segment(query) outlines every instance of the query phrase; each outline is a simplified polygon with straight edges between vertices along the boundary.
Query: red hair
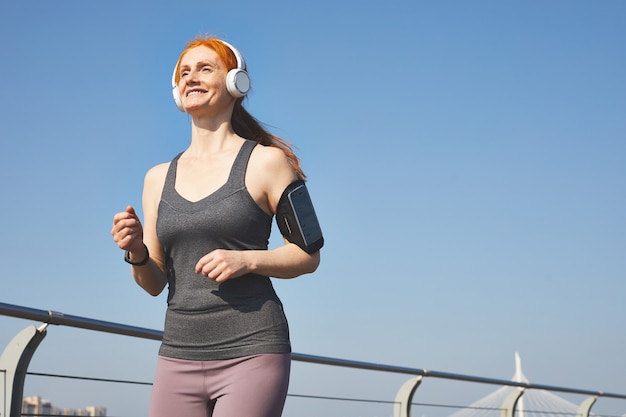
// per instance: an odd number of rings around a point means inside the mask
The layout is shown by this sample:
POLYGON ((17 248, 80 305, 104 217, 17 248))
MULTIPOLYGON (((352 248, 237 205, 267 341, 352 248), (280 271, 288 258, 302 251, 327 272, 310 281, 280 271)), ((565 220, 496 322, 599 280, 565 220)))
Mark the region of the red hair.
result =
MULTIPOLYGON (((293 151, 293 146, 287 141, 270 133, 266 128, 243 107, 243 101, 244 97, 236 99, 231 119, 232 128, 236 134, 246 139, 253 140, 262 145, 267 146, 272 146, 281 149, 284 153, 299 179, 305 179, 306 177, 300 165, 300 161, 293 151)), ((207 47, 215 51, 225 65, 227 70, 229 70, 237 68, 237 59, 232 50, 219 39, 212 37, 200 37, 189 42, 181 54, 178 61, 175 74, 175 80, 177 84, 180 79, 180 73, 179 69, 181 60, 188 51, 194 48, 201 46, 207 47)))

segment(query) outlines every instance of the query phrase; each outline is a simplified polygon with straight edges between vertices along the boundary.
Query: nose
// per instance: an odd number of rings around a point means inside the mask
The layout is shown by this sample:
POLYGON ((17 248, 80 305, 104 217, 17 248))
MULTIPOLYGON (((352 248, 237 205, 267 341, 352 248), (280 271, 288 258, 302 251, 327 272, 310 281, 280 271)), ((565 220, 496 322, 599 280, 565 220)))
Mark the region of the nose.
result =
POLYGON ((193 70, 190 70, 183 78, 183 79, 186 84, 194 84, 196 81, 197 83, 197 78, 198 72, 193 70))

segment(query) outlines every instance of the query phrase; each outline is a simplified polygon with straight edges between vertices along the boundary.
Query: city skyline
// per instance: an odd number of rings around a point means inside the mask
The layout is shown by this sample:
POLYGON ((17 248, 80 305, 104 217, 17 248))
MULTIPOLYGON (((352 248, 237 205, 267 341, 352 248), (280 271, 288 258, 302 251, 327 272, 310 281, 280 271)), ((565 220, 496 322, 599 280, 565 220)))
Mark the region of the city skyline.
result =
POLYGON ((53 405, 50 400, 44 399, 40 396, 35 395, 33 396, 25 396, 22 401, 22 413, 34 415, 47 415, 70 416, 106 417, 106 407, 96 406, 85 406, 84 408, 78 409, 60 407, 53 405))

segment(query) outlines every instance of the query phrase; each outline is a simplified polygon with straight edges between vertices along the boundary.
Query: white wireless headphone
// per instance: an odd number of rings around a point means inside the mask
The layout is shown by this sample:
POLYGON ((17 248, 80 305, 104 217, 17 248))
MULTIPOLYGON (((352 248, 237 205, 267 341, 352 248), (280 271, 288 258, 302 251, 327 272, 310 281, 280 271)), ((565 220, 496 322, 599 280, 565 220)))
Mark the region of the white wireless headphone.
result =
MULTIPOLYGON (((219 40, 232 51, 236 58, 237 62, 237 68, 233 69, 228 72, 226 78, 226 87, 231 96, 237 98, 244 97, 249 92, 251 83, 249 76, 246 70, 246 65, 243 57, 239 51, 230 44, 222 40, 219 40)), ((179 89, 176 83, 176 71, 180 62, 179 60, 173 70, 171 85, 172 83, 172 92, 174 100, 179 110, 183 112, 185 111, 182 102, 179 89)))

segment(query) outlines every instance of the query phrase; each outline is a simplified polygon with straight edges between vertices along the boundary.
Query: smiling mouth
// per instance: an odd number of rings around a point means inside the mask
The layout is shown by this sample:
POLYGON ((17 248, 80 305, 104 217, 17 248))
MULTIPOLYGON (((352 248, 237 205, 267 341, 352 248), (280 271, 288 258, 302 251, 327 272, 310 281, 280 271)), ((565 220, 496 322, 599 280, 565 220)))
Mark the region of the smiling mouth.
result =
POLYGON ((187 96, 198 95, 206 93, 204 92, 206 91, 196 90, 192 90, 187 93, 187 96))

